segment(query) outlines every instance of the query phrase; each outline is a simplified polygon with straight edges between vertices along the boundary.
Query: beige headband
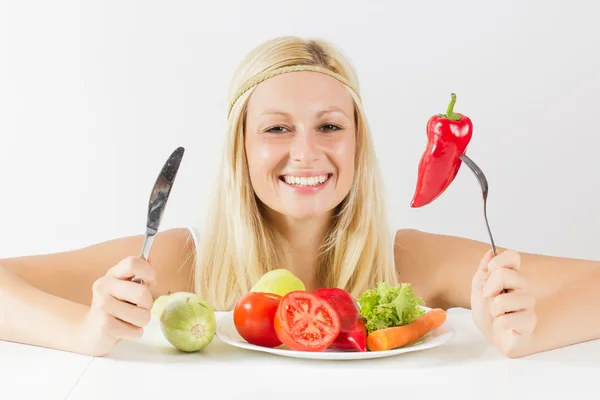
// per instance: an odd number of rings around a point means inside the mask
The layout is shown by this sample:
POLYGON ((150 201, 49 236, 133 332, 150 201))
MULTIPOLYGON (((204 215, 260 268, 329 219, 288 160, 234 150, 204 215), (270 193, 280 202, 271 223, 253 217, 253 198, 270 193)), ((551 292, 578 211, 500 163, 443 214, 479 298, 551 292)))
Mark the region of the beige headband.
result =
POLYGON ((326 74, 336 79, 354 91, 359 98, 361 98, 357 88, 341 75, 326 68, 316 65, 292 65, 261 73, 251 79, 236 92, 236 94, 230 104, 228 112, 228 117, 233 107, 237 101, 244 93, 260 83, 274 76, 286 73, 298 71, 312 71, 326 74))

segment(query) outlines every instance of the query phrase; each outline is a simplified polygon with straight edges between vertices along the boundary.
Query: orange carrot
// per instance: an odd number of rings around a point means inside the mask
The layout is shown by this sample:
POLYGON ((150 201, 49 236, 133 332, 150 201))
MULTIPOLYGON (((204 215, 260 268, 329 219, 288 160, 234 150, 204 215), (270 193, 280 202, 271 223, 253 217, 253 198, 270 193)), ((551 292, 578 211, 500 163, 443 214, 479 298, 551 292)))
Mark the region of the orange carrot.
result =
POLYGON ((377 330, 370 333, 367 338, 367 346, 370 351, 378 351, 389 350, 406 345, 422 337, 429 332, 443 324, 446 319, 446 312, 442 309, 436 308, 425 313, 409 324, 377 330))

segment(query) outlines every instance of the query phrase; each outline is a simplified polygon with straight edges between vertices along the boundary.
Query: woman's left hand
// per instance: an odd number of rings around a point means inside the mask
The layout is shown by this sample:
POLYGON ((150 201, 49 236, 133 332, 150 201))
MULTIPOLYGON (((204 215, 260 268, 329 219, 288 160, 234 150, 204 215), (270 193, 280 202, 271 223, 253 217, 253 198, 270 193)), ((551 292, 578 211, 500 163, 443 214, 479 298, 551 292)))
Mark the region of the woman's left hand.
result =
POLYGON ((535 309, 535 299, 531 294, 529 281, 520 271, 521 258, 518 252, 508 250, 495 257, 490 249, 483 257, 472 281, 471 300, 471 308, 475 323, 487 339, 505 355, 512 358, 526 355, 531 344, 533 333, 537 324, 537 319, 535 309))

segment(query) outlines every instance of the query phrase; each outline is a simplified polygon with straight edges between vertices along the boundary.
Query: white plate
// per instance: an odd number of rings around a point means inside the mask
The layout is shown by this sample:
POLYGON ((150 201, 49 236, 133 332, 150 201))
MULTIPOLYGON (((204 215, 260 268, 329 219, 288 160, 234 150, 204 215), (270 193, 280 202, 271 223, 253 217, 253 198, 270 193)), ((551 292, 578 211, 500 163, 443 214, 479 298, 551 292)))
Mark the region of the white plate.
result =
MULTIPOLYGON (((217 323, 216 336, 222 341, 228 344, 239 348, 274 354, 282 356, 309 359, 334 360, 349 360, 368 359, 386 357, 427 349, 443 345, 453 337, 455 332, 447 320, 439 327, 433 330, 420 339, 403 347, 386 351, 365 352, 349 351, 341 351, 330 349, 320 352, 307 352, 291 350, 284 345, 274 348, 269 348, 255 345, 247 342, 240 336, 235 327, 233 320, 233 312, 228 312, 222 314, 217 323)), ((430 308, 423 307, 426 311, 430 308)))

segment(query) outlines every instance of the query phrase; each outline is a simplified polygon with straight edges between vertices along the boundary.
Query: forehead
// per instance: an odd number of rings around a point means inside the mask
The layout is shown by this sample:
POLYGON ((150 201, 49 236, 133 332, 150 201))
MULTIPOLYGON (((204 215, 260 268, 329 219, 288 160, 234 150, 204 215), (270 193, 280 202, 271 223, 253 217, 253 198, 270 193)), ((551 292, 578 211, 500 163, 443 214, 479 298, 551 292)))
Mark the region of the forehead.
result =
POLYGON ((290 113, 317 112, 322 109, 332 107, 340 108, 350 116, 354 107, 353 99, 343 83, 328 75, 312 71, 298 71, 275 76, 257 85, 249 100, 248 107, 248 117, 252 118, 267 110, 276 110, 290 113))

